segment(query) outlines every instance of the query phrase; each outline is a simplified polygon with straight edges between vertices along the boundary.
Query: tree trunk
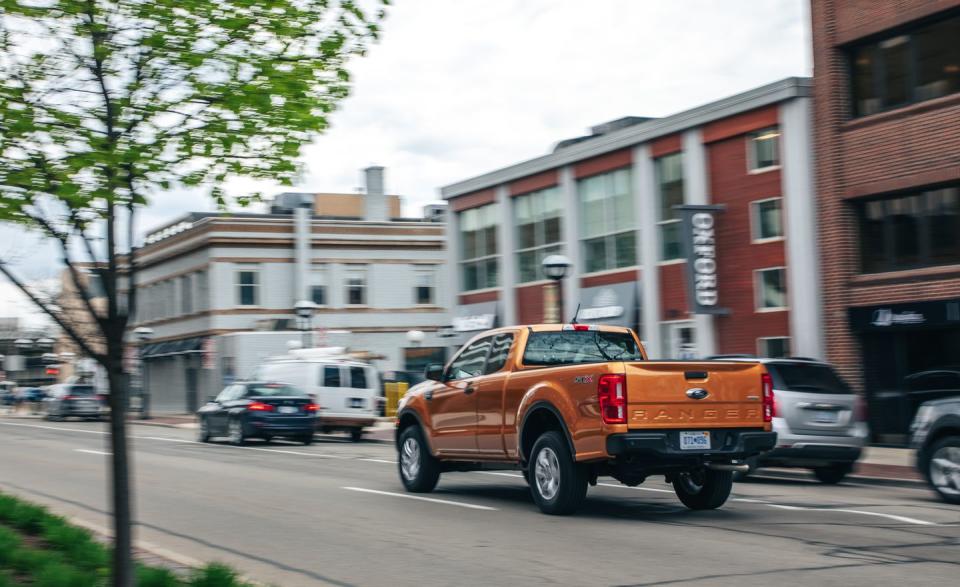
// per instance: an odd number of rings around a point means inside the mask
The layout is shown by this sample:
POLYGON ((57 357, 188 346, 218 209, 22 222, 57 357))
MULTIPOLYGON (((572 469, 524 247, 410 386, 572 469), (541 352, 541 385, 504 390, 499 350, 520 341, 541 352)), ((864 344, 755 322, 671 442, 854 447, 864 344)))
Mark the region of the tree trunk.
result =
POLYGON ((113 587, 133 587, 134 583, 132 559, 132 493, 130 485, 130 469, 128 457, 128 446, 126 433, 128 396, 127 379, 123 370, 123 345, 122 340, 118 342, 108 341, 108 368, 110 416, 110 434, 112 458, 111 492, 112 496, 114 529, 113 574, 113 587))

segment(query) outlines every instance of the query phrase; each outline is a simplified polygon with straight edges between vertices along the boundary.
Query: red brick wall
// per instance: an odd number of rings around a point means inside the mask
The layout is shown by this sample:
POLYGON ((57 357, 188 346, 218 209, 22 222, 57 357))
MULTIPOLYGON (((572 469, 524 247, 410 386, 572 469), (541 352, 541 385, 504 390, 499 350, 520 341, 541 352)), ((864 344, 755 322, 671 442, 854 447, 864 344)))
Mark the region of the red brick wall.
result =
POLYGON ((625 271, 609 273, 580 278, 580 288, 587 288, 618 283, 634 281, 639 280, 639 271, 633 269, 625 271))
POLYGON ((509 184, 509 192, 511 196, 515 196, 557 185, 559 181, 559 175, 556 169, 543 172, 514 181, 509 184))
POLYGON ((676 134, 665 137, 661 137, 651 142, 650 147, 650 151, 651 157, 656 158, 666 155, 682 151, 682 134, 676 134))
POLYGON ((574 165, 574 177, 578 179, 614 170, 619 168, 628 166, 632 164, 632 151, 629 149, 624 149, 613 152, 579 162, 574 165))
POLYGON ((659 267, 659 291, 661 306, 661 320, 682 320, 690 318, 686 287, 686 262, 666 264, 659 267))
POLYGON ((758 337, 789 336, 789 311, 756 313, 755 308, 753 274, 756 269, 786 266, 783 240, 753 245, 751 241, 750 202, 782 195, 780 169, 749 175, 747 168, 747 146, 746 135, 742 134, 707 145, 708 173, 710 184, 711 203, 726 205, 725 211, 718 215, 716 234, 717 238, 719 305, 731 310, 731 315, 716 317, 717 348, 720 353, 756 353, 758 337))
POLYGON ((495 202, 495 190, 490 188, 456 197, 450 200, 449 205, 453 212, 458 212, 469 209, 478 207, 495 202))
POLYGON ((496 301, 499 299, 499 291, 489 291, 485 292, 466 294, 462 294, 458 296, 459 304, 463 305, 487 302, 496 301))
POLYGON ((737 136, 752 131, 759 130, 778 124, 778 108, 775 104, 766 107, 760 108, 745 113, 706 124, 702 129, 703 143, 709 143, 737 136))
POLYGON ((955 297, 960 289, 960 279, 927 271, 891 273, 884 278, 859 276, 857 228, 852 207, 844 198, 922 186, 934 179, 955 176, 960 168, 960 98, 951 96, 851 121, 845 55, 837 45, 946 9, 960 7, 960 0, 812 0, 811 7, 814 60, 814 131, 825 331, 828 357, 852 383, 862 388, 863 380, 861 351, 858 339, 848 330, 847 307, 955 297))
POLYGON ((515 288, 517 324, 538 324, 543 322, 544 315, 543 308, 543 292, 544 284, 535 284, 515 288))

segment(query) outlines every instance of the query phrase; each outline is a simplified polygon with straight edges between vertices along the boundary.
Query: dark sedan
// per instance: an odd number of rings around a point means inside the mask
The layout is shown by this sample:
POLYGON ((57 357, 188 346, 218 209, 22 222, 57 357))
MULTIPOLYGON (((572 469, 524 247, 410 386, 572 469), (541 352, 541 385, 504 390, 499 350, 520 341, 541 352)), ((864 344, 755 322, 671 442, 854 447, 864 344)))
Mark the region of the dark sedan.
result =
POLYGON ((318 407, 307 394, 287 384, 266 382, 238 382, 227 387, 215 398, 199 409, 197 414, 200 428, 199 439, 203 442, 209 442, 212 437, 226 437, 233 445, 242 445, 248 438, 260 438, 268 441, 274 437, 285 437, 308 444, 312 444, 318 407))

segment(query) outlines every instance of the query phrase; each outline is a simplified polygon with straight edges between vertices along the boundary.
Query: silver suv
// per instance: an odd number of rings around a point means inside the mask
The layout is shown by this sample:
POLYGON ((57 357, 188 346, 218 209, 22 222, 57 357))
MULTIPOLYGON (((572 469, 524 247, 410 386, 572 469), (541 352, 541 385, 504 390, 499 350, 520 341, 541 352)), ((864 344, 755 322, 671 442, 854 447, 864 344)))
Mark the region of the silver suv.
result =
POLYGON ((862 398, 849 387, 829 364, 813 360, 796 358, 789 359, 735 358, 718 357, 726 360, 753 361, 764 364, 772 380, 774 399, 773 429, 777 434, 777 443, 774 449, 750 461, 750 472, 737 476, 741 479, 758 468, 766 466, 809 468, 822 483, 837 484, 849 473, 860 456, 868 437, 865 405, 862 398))
POLYGON ((925 402, 921 405, 911 426, 912 434, 911 446, 916 449, 917 467, 927 480, 929 484, 939 495, 943 501, 953 504, 960 504, 960 397, 925 402))

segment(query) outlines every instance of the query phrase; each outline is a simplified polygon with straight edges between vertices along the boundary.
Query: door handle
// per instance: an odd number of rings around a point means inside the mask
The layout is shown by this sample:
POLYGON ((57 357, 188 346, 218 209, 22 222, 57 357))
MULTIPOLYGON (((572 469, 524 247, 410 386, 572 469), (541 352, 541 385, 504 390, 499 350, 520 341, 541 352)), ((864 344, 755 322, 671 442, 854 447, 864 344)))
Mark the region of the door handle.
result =
POLYGON ((471 384, 464 389, 464 393, 467 395, 472 394, 475 390, 475 389, 471 384))

